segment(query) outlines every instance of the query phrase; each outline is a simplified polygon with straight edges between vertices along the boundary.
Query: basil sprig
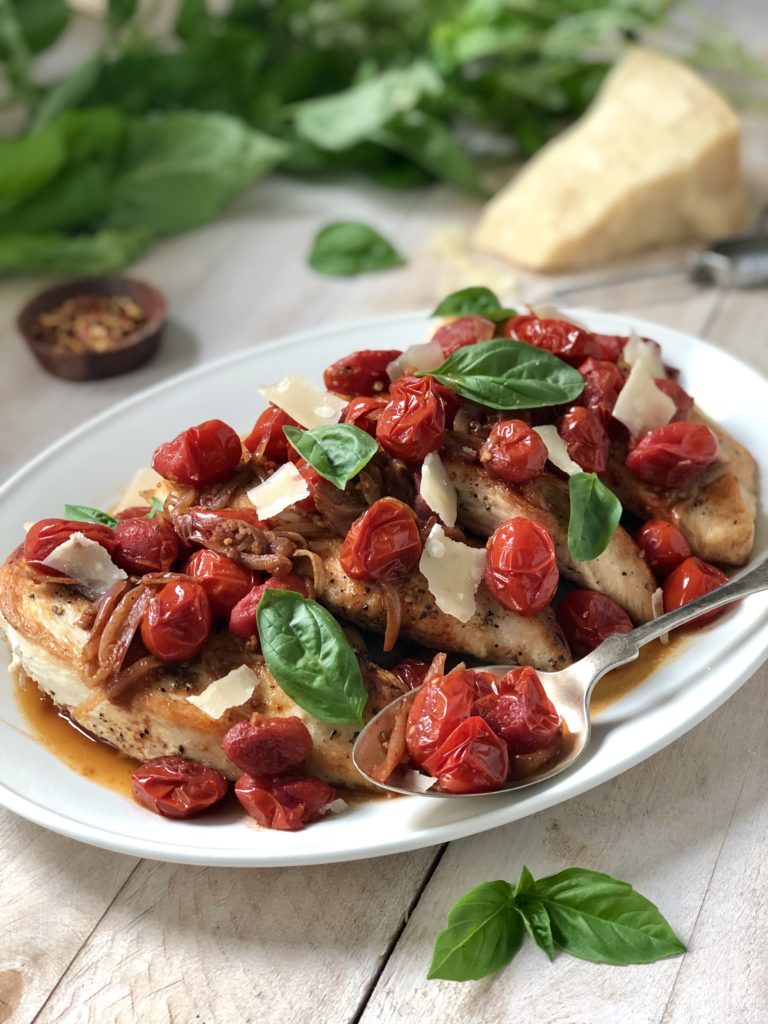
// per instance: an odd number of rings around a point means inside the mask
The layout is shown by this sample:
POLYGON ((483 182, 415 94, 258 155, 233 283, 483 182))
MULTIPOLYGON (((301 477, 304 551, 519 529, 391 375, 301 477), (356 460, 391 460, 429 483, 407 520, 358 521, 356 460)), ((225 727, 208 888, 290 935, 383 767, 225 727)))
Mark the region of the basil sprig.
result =
POLYGON ((585 960, 616 965, 647 963, 682 954, 686 950, 656 906, 626 883, 605 874, 581 868, 570 868, 537 881, 524 866, 517 887, 501 879, 481 884, 463 896, 450 911, 446 928, 438 934, 428 977, 459 981, 480 979, 505 967, 520 950, 525 930, 551 959, 556 949, 585 960))
POLYGON ((568 548, 574 558, 582 561, 594 559, 606 549, 618 525, 622 512, 622 506, 615 494, 599 480, 595 473, 577 473, 569 478, 570 512, 568 531, 568 548))
POLYGON ((378 444, 368 433, 350 424, 331 424, 305 430, 290 426, 283 427, 284 434, 293 448, 324 478, 343 490, 351 479, 359 473, 377 452, 378 444))
POLYGON ((65 517, 70 520, 88 522, 94 523, 113 528, 117 525, 118 521, 116 518, 107 513, 92 507, 66 504, 64 507, 65 517))
POLYGON ((257 609, 257 621, 263 656, 272 675, 290 699, 319 720, 334 724, 362 724, 362 714, 368 696, 357 658, 339 625, 330 613, 319 604, 292 591, 265 590, 257 609))
POLYGON ((151 500, 150 509, 144 518, 155 519, 159 512, 163 510, 164 504, 162 500, 155 496, 153 496, 151 500))
MULTIPOLYGON (((494 339, 458 349, 429 374, 461 395, 478 404, 501 410, 528 409, 557 405, 572 401, 580 395, 585 385, 585 380, 577 371, 546 351, 521 342, 505 339, 494 339)), ((416 376, 427 375, 424 371, 416 376)))
POLYGON ((405 260, 390 242, 369 226, 358 222, 346 221, 329 224, 317 233, 308 259, 310 266, 318 272, 333 276, 352 276, 363 273, 400 267, 405 265, 405 260))
POLYGON ((466 316, 470 315, 481 316, 495 322, 505 320, 517 315, 515 309, 503 307, 494 292, 488 288, 477 286, 463 289, 450 294, 438 305, 431 315, 435 317, 442 316, 466 316))

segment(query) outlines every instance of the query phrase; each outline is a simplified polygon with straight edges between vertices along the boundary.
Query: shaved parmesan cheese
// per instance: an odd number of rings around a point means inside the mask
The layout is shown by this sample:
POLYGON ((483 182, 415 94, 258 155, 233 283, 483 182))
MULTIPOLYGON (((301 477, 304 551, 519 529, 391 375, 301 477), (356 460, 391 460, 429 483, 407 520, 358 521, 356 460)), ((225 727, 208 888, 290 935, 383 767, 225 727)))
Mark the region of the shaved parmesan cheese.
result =
POLYGON ((583 472, 582 468, 570 458, 565 444, 554 425, 544 425, 532 428, 539 434, 548 451, 548 460, 559 469, 569 476, 583 472))
POLYGON ((432 777, 424 774, 416 770, 411 769, 404 773, 403 780, 405 788, 411 788, 423 792, 425 792, 432 788, 438 781, 437 777, 432 777))
POLYGON ((303 427, 309 429, 338 422, 342 411, 348 402, 319 388, 301 374, 290 374, 276 384, 261 388, 260 392, 267 400, 281 409, 303 427))
POLYGON ((281 466, 269 477, 258 485, 246 492, 247 497, 255 507, 261 520, 265 520, 277 515, 291 505, 308 497, 310 493, 308 485, 293 463, 289 462, 281 466))
POLYGON ((588 332, 589 328, 582 322, 554 306, 550 304, 541 304, 539 305, 529 305, 530 312, 535 316, 541 319, 553 319, 560 320, 573 325, 588 332))
POLYGON ((442 526, 437 524, 432 527, 419 562, 419 568, 425 579, 439 609, 465 623, 475 614, 475 595, 483 575, 486 558, 484 548, 472 548, 465 544, 448 538, 442 526))
POLYGON ((334 814, 338 814, 343 812, 348 809, 349 806, 347 802, 341 798, 336 798, 328 804, 321 808, 320 813, 323 814, 329 813, 334 814))
POLYGON ((436 513, 447 526, 451 527, 455 526, 457 515, 457 495, 456 488, 450 480, 444 465, 440 457, 435 451, 427 455, 423 463, 420 486, 420 495, 432 511, 436 513))
POLYGON ((426 371, 434 370, 445 361, 445 356, 439 342, 431 341, 424 344, 412 345, 387 366, 387 372, 391 381, 395 381, 407 373, 415 371, 426 371))
POLYGON ((77 581, 88 592, 93 595, 103 594, 117 581, 127 579, 127 573, 115 565, 105 548, 79 531, 72 534, 69 539, 57 547, 43 560, 42 564, 56 570, 77 581))
MULTIPOLYGON (((651 602, 653 618, 656 619, 664 614, 663 592, 662 588, 657 588, 651 598, 651 602)), ((669 642, 669 633, 665 632, 659 636, 660 643, 666 646, 669 642)))
POLYGON ((252 669, 246 665, 242 665, 210 683, 202 693, 196 696, 189 696, 187 700, 213 719, 220 719, 225 712, 231 708, 243 706, 252 696, 258 681, 252 669))
POLYGON ((613 417, 625 425, 633 436, 641 437, 652 430, 667 425, 672 419, 676 412, 675 402, 658 388, 651 373, 649 373, 644 362, 638 360, 634 365, 619 395, 613 410, 613 417))
POLYGON ((154 496, 163 501, 169 492, 169 487, 165 480, 151 468, 141 468, 136 473, 125 491, 122 495, 112 511, 115 513, 131 507, 149 505, 149 499, 154 496))
POLYGON ((624 362, 631 367, 640 362, 654 379, 667 377, 666 371, 662 362, 658 346, 641 338, 636 331, 632 330, 622 353, 624 362))

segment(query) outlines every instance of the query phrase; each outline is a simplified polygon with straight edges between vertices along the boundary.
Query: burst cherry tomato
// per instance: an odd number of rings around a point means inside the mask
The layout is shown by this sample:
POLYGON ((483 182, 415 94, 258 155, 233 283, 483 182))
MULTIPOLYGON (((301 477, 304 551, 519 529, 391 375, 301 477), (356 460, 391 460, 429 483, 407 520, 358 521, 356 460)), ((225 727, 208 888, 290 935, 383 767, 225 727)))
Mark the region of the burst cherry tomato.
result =
POLYGON ((387 497, 377 501, 353 523, 342 545, 339 561, 343 570, 351 578, 368 580, 391 581, 406 574, 416 567, 420 559, 422 548, 417 519, 415 513, 401 501, 387 497))
POLYGON ((432 340, 438 342, 443 350, 443 354, 447 357, 460 348, 493 338, 496 331, 494 323, 488 319, 478 316, 469 315, 460 317, 453 321, 442 325, 433 335, 432 340))
POLYGON ((250 433, 244 440, 245 447, 252 453, 258 452, 262 456, 271 461, 281 463, 285 461, 288 456, 289 448, 287 440, 283 431, 283 426, 299 426, 293 419, 275 405, 270 404, 260 415, 250 433))
POLYGON ((294 463, 297 470, 306 483, 309 490, 309 496, 296 502, 296 506, 301 509, 308 511, 315 511, 315 493, 316 489, 321 483, 323 479, 314 467, 303 458, 297 458, 294 463))
POLYGON ((116 550, 113 555, 114 562, 128 573, 139 575, 151 572, 162 572, 170 570, 179 553, 179 541, 171 524, 161 516, 152 519, 142 518, 134 518, 120 521, 115 529, 116 550))
POLYGON ((660 378, 655 380, 656 386, 664 393, 674 401, 676 408, 676 412, 671 422, 684 421, 688 420, 694 405, 694 400, 676 381, 670 378, 660 378))
POLYGON ((241 721, 232 726, 224 736, 222 745, 225 754, 240 770, 250 776, 276 775, 296 767, 312 753, 312 738, 306 726, 298 717, 270 718, 254 714, 249 721, 241 721))
POLYGON ((560 721, 558 713, 548 697, 535 670, 527 666, 511 670, 495 684, 494 692, 477 698, 472 713, 481 716, 498 736, 505 741, 510 755, 522 755, 541 750, 552 745, 560 731, 560 721))
POLYGON ((359 397, 351 400, 344 413, 344 422, 354 425, 368 433, 375 438, 377 422, 381 411, 387 404, 387 400, 370 397, 359 397))
POLYGON ((626 458, 626 465, 635 476, 652 486, 669 489, 686 487, 699 477, 717 458, 718 443, 711 430, 702 423, 674 422, 651 431, 642 438, 626 458))
POLYGON ((257 577, 253 572, 229 558, 207 549, 201 549, 192 554, 183 567, 183 572, 197 579, 208 599, 214 618, 227 621, 233 609, 250 591, 256 585, 257 577))
POLYGON ((606 349, 592 333, 565 321, 555 319, 541 318, 531 315, 521 315, 511 318, 505 325, 504 332, 506 336, 546 350, 572 365, 577 366, 587 358, 604 359, 609 358, 606 349))
POLYGON ((240 777, 235 786, 235 794, 249 815, 264 827, 278 830, 295 831, 323 816, 324 810, 336 797, 335 790, 326 782, 311 776, 251 776, 246 774, 240 777))
POLYGON ((663 580, 687 558, 691 556, 692 552, 685 538, 679 529, 670 522, 663 520, 649 520, 640 528, 635 538, 637 544, 644 553, 649 566, 658 579, 663 580))
POLYGON ((228 791, 228 783, 215 769, 175 756, 162 756, 144 762, 131 776, 131 785, 136 799, 149 810, 166 817, 177 819, 188 818, 203 812, 221 800, 228 791))
POLYGON ((559 577, 553 541, 545 526, 517 516, 499 526, 488 541, 486 566, 484 580, 489 591, 505 608, 524 616, 532 616, 543 610, 550 602, 556 590, 559 577))
POLYGON ((470 715, 475 693, 474 677, 471 670, 455 670, 446 675, 436 677, 424 686, 415 697, 408 716, 406 728, 406 745, 410 756, 417 765, 423 765, 428 758, 433 755, 459 724, 470 715))
POLYGON ((579 373, 585 378, 585 386, 580 399, 586 407, 595 410, 606 425, 609 421, 614 407, 619 394, 624 384, 624 376, 614 362, 589 358, 578 367, 579 373))
POLYGON ((116 546, 114 531, 109 527, 98 524, 63 519, 49 518, 37 522, 27 531, 23 548, 25 560, 40 572, 53 576, 61 576, 59 572, 42 564, 44 560, 59 546, 69 540, 74 533, 82 533, 87 539, 95 541, 105 548, 110 555, 114 553, 116 546))
POLYGON ((389 454, 406 461, 423 461, 427 454, 439 448, 443 438, 445 423, 445 408, 431 378, 402 377, 392 385, 391 399, 382 411, 377 424, 376 437, 380 444, 389 454))
POLYGON ((492 729, 482 717, 474 715, 464 720, 450 735, 424 766, 428 773, 438 778, 438 787, 445 792, 460 793, 488 792, 504 784, 509 771, 509 757, 507 745, 492 729))
POLYGON ((616 362, 619 358, 628 340, 628 336, 610 335, 595 333, 594 338, 601 347, 603 351, 602 360, 616 362))
POLYGON ((608 466, 609 438, 599 414, 594 409, 575 406, 564 414, 557 423, 558 432, 565 443, 570 457, 586 472, 603 473, 608 466))
POLYGON ((229 620, 229 629, 238 636, 247 639, 258 634, 256 615, 258 605, 265 590, 270 589, 279 589, 293 591, 307 597, 308 593, 307 581, 302 577, 294 573, 283 577, 271 577, 261 584, 254 586, 232 609, 229 620))
POLYGON ((418 659, 410 658, 402 659, 390 669, 400 680, 407 689, 414 689, 422 684, 425 676, 430 667, 429 663, 418 659))
POLYGON ((630 632, 633 628, 633 624, 626 612, 615 602, 605 595, 594 591, 584 590, 575 590, 565 595, 556 609, 556 617, 576 657, 581 657, 592 651, 607 637, 616 633, 630 632))
POLYGON ((220 420, 213 419, 186 430, 172 440, 161 445, 155 450, 152 461, 152 468, 165 478, 184 485, 199 487, 205 487, 222 481, 232 474, 240 462, 242 447, 239 437, 232 428, 220 420))
POLYGON ((151 653, 162 660, 173 661, 187 660, 197 654, 207 641, 211 628, 211 609, 203 588, 199 584, 185 581, 168 582, 153 595, 147 611, 141 623, 141 638, 151 653))
POLYGON ((452 426, 457 413, 462 405, 462 399, 458 394, 446 385, 431 377, 431 384, 433 391, 435 391, 442 401, 445 415, 445 425, 449 430, 452 426))
MULTIPOLYGON (((663 585, 664 611, 668 612, 678 608, 718 588, 727 582, 727 578, 723 572, 714 566, 696 557, 688 557, 667 577, 663 585)), ((695 620, 696 626, 702 626, 711 622, 724 612, 724 607, 702 615, 695 620)))
POLYGON ((334 363, 324 371, 324 383, 327 390, 350 396, 373 396, 389 390, 390 382, 386 367, 403 353, 399 350, 364 350, 356 352, 334 363))
POLYGON ((510 483, 521 484, 528 482, 538 476, 543 470, 548 457, 547 448, 538 433, 522 420, 513 419, 500 422, 494 426, 481 451, 480 459, 493 474, 510 483))
POLYGON ((132 506, 115 513, 115 518, 120 521, 147 517, 151 510, 151 506, 132 506))

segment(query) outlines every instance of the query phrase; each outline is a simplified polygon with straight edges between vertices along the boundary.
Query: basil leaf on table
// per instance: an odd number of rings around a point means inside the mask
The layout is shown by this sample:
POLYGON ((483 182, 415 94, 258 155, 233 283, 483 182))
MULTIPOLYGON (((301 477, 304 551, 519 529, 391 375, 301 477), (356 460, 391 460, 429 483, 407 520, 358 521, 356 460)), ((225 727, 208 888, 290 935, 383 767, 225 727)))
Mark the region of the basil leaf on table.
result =
POLYGON ((550 960, 554 958, 554 943, 550 921, 545 906, 535 893, 536 882, 528 868, 523 866, 515 891, 515 904, 523 920, 526 930, 535 943, 544 950, 550 960))
POLYGON ((294 592, 275 589, 265 591, 257 609, 257 621, 263 656, 272 675, 290 699, 319 720, 333 724, 362 724, 362 714, 368 695, 357 658, 335 618, 321 605, 294 592))
POLYGON ((494 339, 458 349, 436 369, 416 376, 432 376, 464 397, 478 404, 501 410, 529 409, 561 404, 571 401, 581 393, 585 385, 584 379, 577 371, 546 351, 521 342, 504 339, 494 339))
POLYGON ((440 303, 432 313, 432 317, 443 316, 459 316, 474 315, 484 317, 495 322, 507 319, 516 315, 516 310, 503 307, 494 292, 486 287, 477 286, 463 289, 450 294, 440 303))
POLYGON ((75 521, 91 522, 113 528, 117 525, 118 521, 116 518, 107 513, 92 507, 66 504, 64 508, 66 518, 75 521))
POLYGON ((454 905, 448 916, 447 927, 437 936, 432 961, 427 978, 459 981, 476 980, 502 969, 510 962, 519 950, 524 938, 523 920, 515 907, 513 889, 507 881, 499 880, 481 884, 467 893, 454 905))
POLYGON ((364 468, 378 450, 378 443, 368 433, 350 424, 333 424, 305 430, 290 426, 283 427, 284 434, 293 448, 323 477, 343 491, 347 483, 364 468))
POLYGON ((405 261, 395 248, 373 228, 361 223, 349 221, 331 223, 319 231, 315 238, 308 262, 318 272, 333 276, 351 276, 362 273, 400 267, 405 265, 405 261))
POLYGON ((596 558, 606 549, 617 528, 622 512, 622 506, 615 494, 599 480, 595 473, 577 473, 569 478, 570 512, 568 531, 568 549, 575 559, 586 561, 596 558))

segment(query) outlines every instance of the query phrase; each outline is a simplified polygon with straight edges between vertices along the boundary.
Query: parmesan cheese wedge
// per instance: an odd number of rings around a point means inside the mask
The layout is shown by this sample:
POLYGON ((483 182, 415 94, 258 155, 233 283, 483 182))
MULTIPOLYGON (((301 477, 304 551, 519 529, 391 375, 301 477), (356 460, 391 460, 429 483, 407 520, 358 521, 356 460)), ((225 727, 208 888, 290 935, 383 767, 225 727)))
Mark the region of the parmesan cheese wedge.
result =
POLYGON ((539 435, 547 448, 549 461, 568 476, 583 472, 580 466, 570 458, 565 444, 554 425, 543 425, 532 428, 539 435))
POLYGON ((477 247, 533 269, 547 271, 588 266, 653 245, 687 239, 712 239, 740 231, 745 225, 745 194, 740 165, 740 122, 731 108, 706 82, 683 64, 639 47, 629 52, 613 69, 589 110, 579 122, 545 147, 486 207, 475 236, 477 247))
POLYGON ((77 581, 90 595, 97 596, 106 592, 114 583, 127 578, 127 572, 115 565, 105 548, 79 531, 74 533, 42 560, 42 564, 56 570, 77 581))
POLYGON ((677 412, 675 402, 658 388, 653 377, 642 360, 638 360, 634 365, 621 390, 613 410, 613 417, 625 425, 634 437, 641 437, 651 430, 667 425, 677 412))
POLYGON ((261 483, 247 491, 246 495, 256 509, 260 520, 267 520, 283 511, 291 505, 308 497, 310 493, 308 485, 293 463, 287 462, 276 470, 273 474, 261 483))
POLYGON ((246 665, 242 665, 223 676, 211 682, 201 694, 187 698, 188 702, 194 705, 211 718, 220 719, 225 712, 231 708, 242 706, 251 698, 258 681, 252 669, 246 665))
POLYGON ((335 395, 321 389, 301 374, 290 374, 277 383, 261 388, 260 393, 271 403, 278 407, 306 429, 337 423, 347 402, 335 395))
POLYGON ((475 596, 485 568, 486 554, 484 548, 472 548, 465 544, 448 538, 441 525, 436 524, 432 528, 425 544, 419 564, 419 570, 425 576, 430 591, 439 609, 465 623, 475 614, 476 606, 475 596))
POLYGON ((438 515, 445 524, 450 527, 455 526, 457 515, 457 493, 455 485, 450 481, 444 465, 438 453, 432 452, 426 456, 422 468, 420 486, 420 495, 432 511, 438 515))

